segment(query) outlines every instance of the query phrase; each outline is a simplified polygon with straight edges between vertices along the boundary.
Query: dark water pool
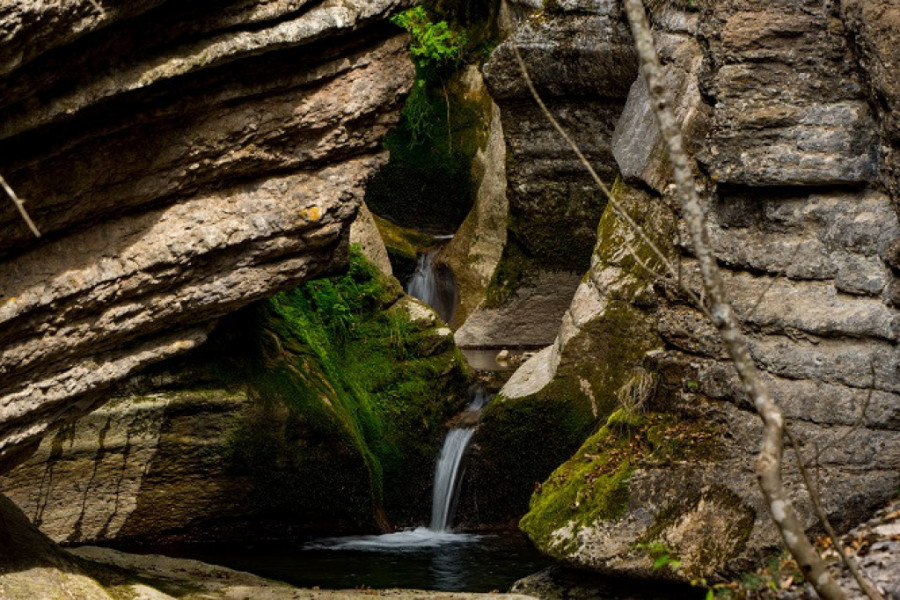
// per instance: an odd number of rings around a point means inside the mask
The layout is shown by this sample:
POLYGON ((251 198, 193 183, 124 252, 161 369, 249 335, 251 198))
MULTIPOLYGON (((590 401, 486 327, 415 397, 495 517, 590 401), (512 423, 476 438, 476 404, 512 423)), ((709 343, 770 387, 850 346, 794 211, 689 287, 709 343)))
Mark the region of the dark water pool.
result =
MULTIPOLYGON (((211 544, 187 543, 128 549, 132 551, 195 559, 245 571, 300 587, 319 587, 324 589, 371 588, 408 588, 432 590, 478 592, 507 591, 515 581, 551 566, 551 561, 538 554, 518 532, 476 535, 435 532, 424 527, 388 535, 329 538, 294 543, 266 542, 250 544, 221 543, 211 544)), ((539 598, 547 596, 547 584, 555 590, 566 589, 564 597, 581 600, 703 600, 703 590, 670 584, 611 579, 603 576, 553 567, 525 592, 539 598)), ((559 597, 558 591, 553 591, 553 597, 559 597)))
POLYGON ((485 592, 495 590, 505 591, 518 579, 542 569, 551 563, 532 548, 522 536, 515 532, 479 535, 436 533, 422 529, 385 536, 335 538, 293 543, 280 542, 248 544, 177 544, 141 548, 140 552, 155 553, 199 560, 249 572, 302 587, 317 587, 333 589, 362 587, 381 588, 401 587, 431 590, 485 592))

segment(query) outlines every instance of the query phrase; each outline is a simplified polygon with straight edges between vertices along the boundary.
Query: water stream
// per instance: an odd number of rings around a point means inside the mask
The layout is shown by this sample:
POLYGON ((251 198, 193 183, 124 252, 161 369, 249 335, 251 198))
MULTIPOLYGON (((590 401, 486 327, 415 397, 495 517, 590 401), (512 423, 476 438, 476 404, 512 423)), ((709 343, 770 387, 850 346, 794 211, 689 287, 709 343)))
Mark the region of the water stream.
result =
POLYGON ((448 323, 453 320, 457 298, 456 284, 451 270, 445 266, 433 262, 438 250, 418 254, 415 270, 406 285, 406 292, 410 295, 429 305, 448 323))
POLYGON ((462 461, 464 453, 470 442, 475 428, 467 427, 461 427, 450 430, 445 439, 435 471, 430 530, 437 532, 445 532, 450 530, 454 504, 458 495, 462 461))

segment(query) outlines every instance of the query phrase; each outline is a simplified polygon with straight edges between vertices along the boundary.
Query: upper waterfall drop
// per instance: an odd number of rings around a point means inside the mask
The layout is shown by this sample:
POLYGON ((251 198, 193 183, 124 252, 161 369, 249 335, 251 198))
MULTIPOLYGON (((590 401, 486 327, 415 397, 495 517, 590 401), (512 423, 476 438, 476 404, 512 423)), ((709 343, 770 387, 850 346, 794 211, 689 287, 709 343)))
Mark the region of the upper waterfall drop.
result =
POLYGON ((420 300, 434 309, 442 319, 449 323, 453 320, 457 298, 456 283, 452 271, 444 265, 436 264, 434 260, 438 250, 433 250, 418 254, 415 270, 405 286, 406 293, 420 300))

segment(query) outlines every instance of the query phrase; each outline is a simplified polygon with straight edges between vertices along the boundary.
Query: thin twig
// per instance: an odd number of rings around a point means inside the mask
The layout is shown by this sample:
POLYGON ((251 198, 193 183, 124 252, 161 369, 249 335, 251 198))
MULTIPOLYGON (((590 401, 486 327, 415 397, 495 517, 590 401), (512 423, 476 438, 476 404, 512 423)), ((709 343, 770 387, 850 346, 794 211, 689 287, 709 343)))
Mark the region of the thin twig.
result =
MULTIPOLYGON (((545 116, 573 151, 581 163, 587 170, 596 184, 604 194, 617 215, 635 232, 662 264, 675 281, 680 279, 679 273, 666 256, 625 210, 598 175, 577 144, 560 124, 539 95, 516 43, 515 38, 511 37, 509 42, 529 92, 545 116)), ((701 311, 706 311, 702 302, 692 291, 683 286, 684 290, 701 311)), ((500 11, 505 17, 507 21, 504 25, 513 31, 513 25, 509 16, 509 10, 500 11)))
POLYGON ((783 452, 784 420, 783 413, 760 375, 741 330, 739 320, 732 307, 715 257, 712 251, 705 207, 698 196, 688 156, 684 149, 680 127, 668 101, 661 67, 642 0, 623 0, 648 91, 649 100, 667 148, 679 198, 713 316, 713 322, 720 334, 747 394, 752 400, 764 424, 763 442, 756 466, 759 483, 770 513, 785 543, 807 580, 824 600, 845 600, 846 594, 830 575, 823 560, 807 537, 803 526, 792 504, 781 475, 783 452))
POLYGON ((865 574, 861 572, 856 563, 846 552, 835 531, 822 505, 820 495, 810 475, 800 449, 798 441, 789 427, 785 427, 785 434, 791 445, 797 461, 798 468, 804 481, 816 515, 822 524, 831 540, 841 560, 856 581, 862 591, 872 600, 886 600, 865 574))
POLYGON ((0 176, 0 187, 2 187, 15 205, 23 219, 36 237, 41 237, 41 234, 24 207, 24 201, 19 198, 14 191, 8 184, 2 176, 0 176))

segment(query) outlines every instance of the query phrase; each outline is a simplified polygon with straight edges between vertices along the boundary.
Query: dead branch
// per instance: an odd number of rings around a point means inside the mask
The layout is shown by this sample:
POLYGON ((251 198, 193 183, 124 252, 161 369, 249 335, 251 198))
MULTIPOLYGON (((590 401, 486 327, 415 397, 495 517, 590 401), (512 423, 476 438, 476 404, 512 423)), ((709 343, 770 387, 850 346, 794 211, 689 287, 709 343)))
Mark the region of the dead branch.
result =
POLYGON ((809 540, 784 487, 781 475, 784 428, 784 416, 759 374, 728 298, 724 283, 711 247, 705 211, 698 197, 688 157, 683 147, 681 132, 667 98, 660 65, 649 23, 641 0, 623 0, 653 109, 663 138, 666 145, 685 219, 700 268, 714 323, 722 338, 747 394, 752 400, 764 424, 763 444, 756 464, 757 476, 771 515, 777 526, 788 549, 800 567, 807 580, 822 598, 828 600, 845 600, 846 594, 829 573, 822 559, 809 540))
POLYGON ((785 433, 796 457, 797 465, 805 484, 815 512, 831 540, 840 558, 862 591, 872 600, 886 600, 871 581, 858 567, 855 561, 847 554, 834 529, 821 502, 821 497, 805 462, 799 446, 799 441, 793 434, 790 428, 786 427, 785 433))
POLYGON ((2 176, 0 176, 0 187, 2 187, 15 205, 23 219, 36 237, 42 237, 40 232, 28 214, 24 206, 24 201, 19 198, 14 191, 8 184, 2 176))

